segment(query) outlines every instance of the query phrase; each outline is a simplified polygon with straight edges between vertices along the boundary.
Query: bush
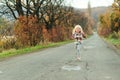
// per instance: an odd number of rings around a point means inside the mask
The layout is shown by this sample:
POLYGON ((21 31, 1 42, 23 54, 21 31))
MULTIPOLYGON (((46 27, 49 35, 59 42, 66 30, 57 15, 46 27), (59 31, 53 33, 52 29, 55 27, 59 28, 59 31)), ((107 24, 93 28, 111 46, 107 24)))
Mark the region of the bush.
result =
POLYGON ((68 27, 58 26, 54 27, 52 29, 48 30, 47 30, 44 26, 42 30, 43 38, 43 42, 46 43, 46 41, 50 42, 54 42, 63 41, 69 39, 71 39, 71 35, 72 31, 71 33, 72 29, 73 28, 68 27))
POLYGON ((1 47, 4 49, 9 49, 14 48, 16 41, 17 40, 10 38, 12 39, 7 39, 3 41, 1 41, 1 47))
POLYGON ((3 50, 3 43, 4 42, 0 41, 0 54, 3 50))
POLYGON ((118 37, 120 40, 120 29, 118 32, 118 37))
POLYGON ((41 37, 41 27, 40 27, 36 17, 30 16, 28 18, 24 16, 20 16, 18 20, 16 21, 14 30, 16 38, 17 38, 17 42, 19 42, 16 44, 22 44, 19 46, 33 46, 37 45, 40 41, 41 37))
POLYGON ((110 34, 109 37, 110 38, 118 39, 119 37, 118 33, 116 32, 114 32, 110 34))

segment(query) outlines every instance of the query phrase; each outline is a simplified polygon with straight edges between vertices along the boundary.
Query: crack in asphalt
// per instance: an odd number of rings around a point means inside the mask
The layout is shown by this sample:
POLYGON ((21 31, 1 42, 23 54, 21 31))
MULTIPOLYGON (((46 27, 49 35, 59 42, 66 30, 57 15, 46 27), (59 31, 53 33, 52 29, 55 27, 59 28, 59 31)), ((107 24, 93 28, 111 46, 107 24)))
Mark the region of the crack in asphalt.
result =
POLYGON ((84 78, 86 79, 84 80, 89 80, 88 77, 88 73, 87 73, 89 70, 89 66, 88 62, 85 62, 85 66, 86 74, 84 78))
POLYGON ((89 65, 87 61, 85 67, 88 72, 89 69, 89 65))

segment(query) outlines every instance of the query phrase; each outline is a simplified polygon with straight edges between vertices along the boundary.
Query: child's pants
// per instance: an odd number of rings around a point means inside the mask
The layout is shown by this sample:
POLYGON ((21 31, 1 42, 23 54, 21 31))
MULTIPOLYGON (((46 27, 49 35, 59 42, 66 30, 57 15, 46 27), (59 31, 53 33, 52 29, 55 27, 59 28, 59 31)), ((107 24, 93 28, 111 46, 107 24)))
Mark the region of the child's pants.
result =
POLYGON ((82 46, 83 45, 79 42, 77 42, 76 45, 76 56, 79 57, 80 57, 80 50, 82 46))

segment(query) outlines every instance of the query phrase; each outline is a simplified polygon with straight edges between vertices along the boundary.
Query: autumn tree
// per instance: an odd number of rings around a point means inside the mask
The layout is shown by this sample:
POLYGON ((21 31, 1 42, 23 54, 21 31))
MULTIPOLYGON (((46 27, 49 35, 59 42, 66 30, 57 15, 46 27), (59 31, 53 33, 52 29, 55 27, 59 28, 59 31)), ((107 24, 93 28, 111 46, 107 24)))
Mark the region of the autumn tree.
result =
POLYGON ((113 11, 111 15, 111 27, 112 31, 118 32, 120 29, 120 0, 115 0, 113 4, 112 5, 113 11))
POLYGON ((106 37, 109 36, 110 32, 111 34, 111 26, 110 28, 111 24, 110 13, 109 11, 105 13, 100 15, 99 18, 100 23, 98 25, 98 33, 101 35, 106 37))
POLYGON ((113 4, 112 5, 112 10, 111 8, 108 10, 109 11, 103 14, 99 17, 100 24, 99 25, 100 27, 98 29, 99 34, 103 35, 104 36, 110 36, 108 35, 112 34, 114 38, 118 36, 117 35, 120 31, 120 0, 114 0, 113 4))
POLYGON ((16 47, 30 46, 34 46, 38 44, 42 38, 41 35, 41 30, 42 32, 40 25, 38 23, 37 18, 36 18, 32 16, 28 16, 28 18, 24 16, 20 16, 18 20, 16 22, 14 28, 14 33, 16 36, 17 40, 16 47), (27 19, 29 19, 28 23, 27 20, 27 19), (25 26, 28 25, 30 26, 25 26))
POLYGON ((46 26, 47 29, 50 29, 55 25, 57 24, 55 22, 59 20, 64 20, 62 19, 66 18, 66 14, 70 11, 67 11, 70 9, 65 8, 64 4, 64 0, 7 0, 3 1, 4 5, 5 3, 9 9, 9 12, 8 10, 4 10, 0 12, 3 13, 7 13, 11 12, 11 13, 15 19, 18 19, 20 15, 21 16, 26 16, 26 17, 30 15, 35 16, 37 17, 38 21, 38 22, 42 23, 41 22, 43 23, 44 22, 46 26))
POLYGON ((71 26, 74 27, 74 24, 80 24, 86 31, 86 33, 89 33, 92 28, 93 23, 91 22, 93 21, 89 16, 84 13, 75 11, 73 7, 65 6, 64 1, 65 0, 3 0, 3 3, 5 3, 7 7, 3 10, 5 11, 1 11, 1 13, 8 13, 12 14, 15 20, 14 31, 16 32, 14 32, 18 40, 23 46, 26 45, 32 46, 37 45, 40 41, 44 42, 45 40, 48 41, 55 41, 65 40, 71 36, 71 32, 72 30, 71 26), (44 27, 41 26, 44 25, 44 27), (47 39, 45 38, 48 37, 47 39))

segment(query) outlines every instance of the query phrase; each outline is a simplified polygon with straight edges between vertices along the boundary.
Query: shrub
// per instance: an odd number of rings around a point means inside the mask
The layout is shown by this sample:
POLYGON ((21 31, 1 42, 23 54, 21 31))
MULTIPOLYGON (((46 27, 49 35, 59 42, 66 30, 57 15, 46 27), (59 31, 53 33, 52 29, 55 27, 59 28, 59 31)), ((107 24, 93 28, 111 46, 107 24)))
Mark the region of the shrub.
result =
POLYGON ((41 37, 41 27, 40 27, 36 17, 30 16, 28 18, 24 16, 20 16, 18 20, 16 21, 14 30, 16 38, 17 38, 17 42, 20 44, 22 45, 20 46, 33 46, 37 45, 40 41, 41 37))
POLYGON ((113 38, 118 39, 118 33, 116 32, 114 32, 110 34, 109 37, 109 38, 113 38))
POLYGON ((120 29, 118 32, 118 37, 120 40, 120 29))

